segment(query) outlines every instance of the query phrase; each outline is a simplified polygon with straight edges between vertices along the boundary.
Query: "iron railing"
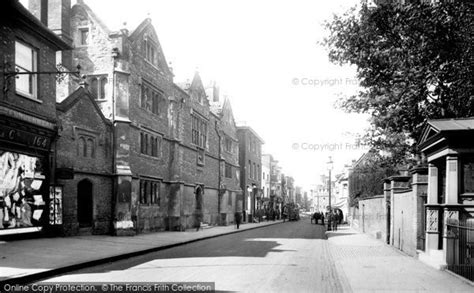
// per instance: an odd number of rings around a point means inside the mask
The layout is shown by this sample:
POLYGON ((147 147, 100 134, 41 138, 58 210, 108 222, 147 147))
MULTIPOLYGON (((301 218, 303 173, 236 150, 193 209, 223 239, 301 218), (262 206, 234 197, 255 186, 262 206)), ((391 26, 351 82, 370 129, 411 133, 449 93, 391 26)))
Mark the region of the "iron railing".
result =
POLYGON ((459 225, 449 224, 447 226, 447 232, 454 238, 454 243, 446 248, 448 253, 452 255, 454 260, 453 263, 447 264, 447 269, 454 273, 472 281, 474 281, 474 223, 471 218, 460 222, 459 225))

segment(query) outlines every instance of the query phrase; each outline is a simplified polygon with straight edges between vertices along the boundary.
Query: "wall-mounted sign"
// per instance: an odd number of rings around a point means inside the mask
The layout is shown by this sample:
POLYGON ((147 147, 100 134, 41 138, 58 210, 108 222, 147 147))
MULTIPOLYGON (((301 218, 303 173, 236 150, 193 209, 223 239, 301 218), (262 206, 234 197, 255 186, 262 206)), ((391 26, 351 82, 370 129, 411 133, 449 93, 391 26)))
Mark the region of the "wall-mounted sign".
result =
POLYGON ((51 142, 50 138, 46 136, 37 134, 20 129, 8 126, 0 125, 0 140, 3 140, 12 142, 17 143, 31 147, 38 148, 46 150, 49 150, 51 142))

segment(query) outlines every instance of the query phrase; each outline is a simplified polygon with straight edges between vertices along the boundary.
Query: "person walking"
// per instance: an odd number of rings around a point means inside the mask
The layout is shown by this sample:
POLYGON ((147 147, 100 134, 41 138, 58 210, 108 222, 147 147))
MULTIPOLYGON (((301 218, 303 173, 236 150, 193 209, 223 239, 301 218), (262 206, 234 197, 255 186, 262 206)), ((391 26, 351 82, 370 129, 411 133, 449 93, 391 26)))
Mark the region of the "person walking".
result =
POLYGON ((236 211, 234 217, 235 217, 235 221, 237 228, 238 230, 242 219, 242 216, 240 212, 236 211))

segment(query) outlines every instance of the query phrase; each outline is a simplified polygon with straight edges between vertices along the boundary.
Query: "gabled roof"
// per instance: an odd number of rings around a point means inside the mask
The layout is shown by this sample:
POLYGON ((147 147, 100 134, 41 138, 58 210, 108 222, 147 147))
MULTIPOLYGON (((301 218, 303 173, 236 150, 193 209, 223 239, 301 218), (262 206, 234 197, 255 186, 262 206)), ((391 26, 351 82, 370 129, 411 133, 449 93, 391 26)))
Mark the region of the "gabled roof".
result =
MULTIPOLYGON (((151 23, 152 22, 150 18, 145 18, 130 35, 130 39, 134 40, 138 39, 138 38, 141 34, 151 23)), ((154 36, 156 39, 156 40, 158 39, 157 36, 156 32, 153 26, 153 30, 154 36)))
MULTIPOLYGON (((209 101, 207 98, 206 90, 205 89, 201 78, 198 71, 196 71, 193 77, 193 79, 191 83, 176 83, 184 90, 185 90, 193 99, 195 94, 202 95, 203 103, 204 105, 209 106, 209 101)), ((215 113, 211 111, 212 114, 216 114, 215 113)))
POLYGON ((108 27, 94 12, 83 0, 78 0, 76 4, 71 8, 73 9, 77 9, 75 8, 80 7, 85 10, 85 11, 89 16, 95 23, 99 24, 100 27, 108 34, 112 33, 112 32, 108 27))
POLYGON ((474 130, 474 118, 458 118, 454 119, 440 119, 430 120, 426 121, 418 144, 418 148, 421 149, 442 139, 444 134, 469 131, 474 130))
POLYGON ((235 121, 232 108, 230 101, 226 96, 222 105, 221 110, 223 116, 226 115, 230 115, 235 125, 235 121))
POLYGON ((103 121, 107 124, 111 124, 111 123, 103 114, 101 110, 95 101, 93 96, 88 90, 81 86, 75 91, 60 103, 56 103, 56 109, 59 111, 64 112, 64 113, 68 111, 78 102, 82 99, 89 99, 96 111, 103 121))
POLYGON ((151 34, 152 39, 154 43, 156 43, 157 49, 157 54, 162 57, 162 60, 160 59, 159 67, 164 69, 168 75, 174 75, 169 66, 166 60, 166 58, 161 46, 158 36, 150 18, 147 18, 142 21, 134 31, 130 34, 129 38, 131 42, 134 42, 140 39, 140 38, 144 33, 144 32, 148 30, 151 34))
POLYGON ((39 37, 46 43, 56 50, 71 50, 72 48, 33 15, 17 0, 3 0, 0 5, 0 24, 4 24, 19 25, 23 29, 29 30, 33 35, 39 37))

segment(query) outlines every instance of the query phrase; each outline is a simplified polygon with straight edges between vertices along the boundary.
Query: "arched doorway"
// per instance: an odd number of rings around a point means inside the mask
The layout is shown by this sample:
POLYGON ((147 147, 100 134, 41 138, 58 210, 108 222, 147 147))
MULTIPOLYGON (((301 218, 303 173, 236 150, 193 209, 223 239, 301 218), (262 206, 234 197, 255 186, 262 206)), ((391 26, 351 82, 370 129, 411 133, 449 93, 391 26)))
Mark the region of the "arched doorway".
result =
POLYGON ((198 185, 198 186, 195 187, 195 197, 196 203, 195 201, 196 210, 201 211, 202 211, 203 197, 203 192, 202 187, 198 185))
POLYGON ((92 227, 93 211, 93 184, 89 180, 85 179, 78 183, 77 192, 77 211, 79 227, 92 227))
POLYGON ((199 228, 200 224, 203 220, 203 210, 202 212, 203 204, 203 191, 202 186, 198 185, 195 188, 195 202, 194 221, 194 226, 199 228))

